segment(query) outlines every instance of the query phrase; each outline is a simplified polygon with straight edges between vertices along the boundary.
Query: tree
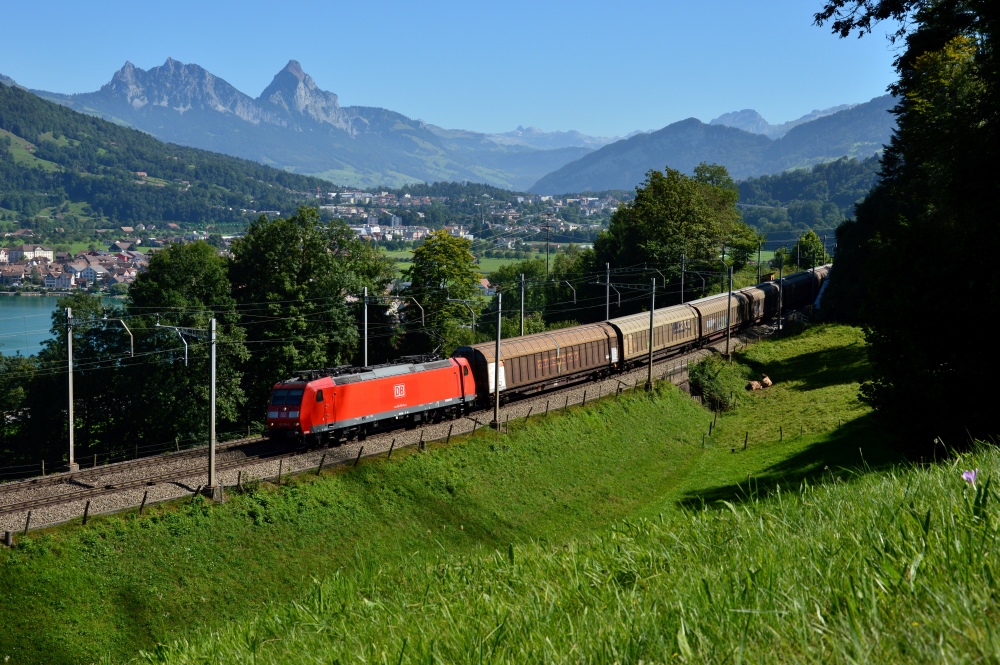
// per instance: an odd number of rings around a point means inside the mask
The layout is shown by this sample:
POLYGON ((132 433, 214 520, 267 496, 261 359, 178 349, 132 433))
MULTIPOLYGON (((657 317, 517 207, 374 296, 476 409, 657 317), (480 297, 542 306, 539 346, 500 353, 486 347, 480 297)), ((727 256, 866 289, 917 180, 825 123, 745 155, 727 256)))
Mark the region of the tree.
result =
POLYGON ((741 218, 736 206, 740 194, 723 166, 700 164, 692 178, 668 167, 664 172, 650 170, 642 187, 637 187, 634 201, 619 208, 612 218, 607 232, 601 233, 595 242, 596 264, 601 267, 606 261, 616 268, 648 263, 662 270, 670 270, 670 279, 678 279, 682 254, 690 265, 701 264, 715 268, 722 243, 731 238, 739 228, 741 218))
POLYGON ((297 370, 324 368, 350 363, 357 353, 359 339, 360 297, 366 286, 372 296, 381 294, 392 279, 392 264, 371 245, 363 241, 341 220, 322 221, 316 209, 303 207, 287 219, 267 219, 263 215, 250 225, 244 237, 234 241, 229 272, 235 298, 243 315, 251 357, 243 369, 247 378, 249 398, 246 417, 248 423, 259 420, 263 415, 270 390, 275 382, 288 378, 297 370))
POLYGON ((803 269, 825 264, 829 261, 829 257, 824 248, 823 242, 814 231, 810 230, 800 236, 796 243, 789 252, 785 265, 793 265, 798 268, 803 269))
POLYGON ((216 412, 220 428, 239 422, 246 399, 242 366, 249 356, 245 344, 246 335, 229 280, 226 260, 219 256, 216 249, 203 241, 173 245, 151 257, 148 271, 140 274, 130 288, 126 311, 136 335, 136 353, 141 357, 148 355, 156 361, 125 359, 122 368, 133 396, 131 406, 125 410, 130 415, 136 438, 162 442, 177 438, 204 441, 208 432, 210 379, 210 320, 215 317, 217 324, 216 412), (188 348, 172 328, 158 328, 156 324, 181 327, 188 348))
POLYGON ((816 16, 818 24, 831 20, 834 33, 866 35, 880 20, 900 21, 894 37, 905 45, 895 63, 900 79, 891 87, 899 101, 895 111, 899 127, 883 156, 879 183, 857 209, 857 219, 838 228, 838 259, 825 300, 839 317, 864 322, 875 379, 862 387, 862 398, 911 434, 912 446, 927 445, 939 435, 955 446, 969 435, 995 434, 996 417, 989 386, 1000 372, 1000 361, 964 340, 970 331, 965 322, 1000 306, 1000 284, 993 261, 1000 247, 992 219, 1000 185, 990 174, 1000 156, 997 37, 1000 7, 985 0, 830 0, 816 16), (918 269, 929 261, 955 269, 952 274, 923 280, 918 269))
MULTIPOLYGON (((474 301, 469 304, 479 317, 482 307, 478 286, 482 275, 477 271, 469 240, 452 236, 444 229, 432 232, 414 252, 413 263, 405 272, 410 284, 406 292, 419 300, 426 313, 427 334, 432 342, 431 347, 442 346, 442 353, 450 353, 459 346, 475 342, 473 331, 465 326, 471 324, 470 312, 463 303, 449 302, 449 298, 474 301)), ((412 323, 407 327, 413 331, 412 323)))

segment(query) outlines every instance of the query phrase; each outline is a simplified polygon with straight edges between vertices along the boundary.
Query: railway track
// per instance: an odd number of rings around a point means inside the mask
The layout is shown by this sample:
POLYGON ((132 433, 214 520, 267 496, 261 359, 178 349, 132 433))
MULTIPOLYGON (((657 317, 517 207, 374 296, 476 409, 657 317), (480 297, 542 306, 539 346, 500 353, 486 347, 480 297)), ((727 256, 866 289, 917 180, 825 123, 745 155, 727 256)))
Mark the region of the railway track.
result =
MULTIPOLYGON (((143 491, 156 489, 158 501, 190 495, 197 486, 183 482, 205 473, 199 465, 187 464, 158 473, 140 473, 146 469, 203 459, 208 455, 206 446, 144 458, 0 485, 0 530, 26 524, 23 517, 29 511, 51 511, 62 506, 74 507, 31 522, 40 527, 65 521, 81 514, 80 503, 113 495, 132 495, 112 506, 95 508, 94 514, 137 507, 143 491), (69 489, 42 496, 29 496, 34 493, 69 489)), ((273 478, 277 473, 260 467, 283 460, 293 460, 301 463, 284 468, 287 473, 297 473, 317 466, 321 455, 330 458, 329 467, 384 454, 393 447, 397 449, 443 438, 453 432, 457 435, 467 434, 492 419, 485 408, 464 419, 424 425, 413 430, 384 432, 371 435, 363 442, 353 442, 326 449, 277 450, 273 448, 218 461, 216 467, 222 485, 235 485, 235 472, 257 470, 256 478, 273 478), (230 471, 230 483, 221 477, 230 471), (455 423, 465 423, 455 430, 455 423)), ((551 403, 558 409, 590 400, 615 393, 624 385, 631 387, 643 383, 648 371, 647 366, 640 366, 621 374, 591 383, 578 383, 559 387, 507 403, 501 407, 501 417, 515 420, 547 411, 551 403)), ((654 378, 663 378, 669 371, 711 353, 716 344, 684 354, 654 361, 654 378)), ((217 447, 217 454, 244 452, 250 446, 268 441, 260 437, 227 442, 217 447)), ((757 331, 742 337, 743 344, 750 338, 758 339, 764 335, 757 331)))
MULTIPOLYGON (((37 477, 0 484, 0 495, 21 491, 27 488, 37 488, 62 484, 83 482, 95 478, 99 478, 113 472, 118 468, 128 468, 132 470, 163 465, 163 463, 186 459, 207 457, 208 449, 206 445, 180 451, 165 453, 101 465, 87 467, 74 472, 65 471, 37 477)), ((250 444, 266 441, 264 437, 251 437, 217 444, 217 454, 250 444)), ((0 515, 6 509, 0 506, 0 515)))
MULTIPOLYGON (((173 471, 120 482, 81 488, 70 493, 22 501, 17 503, 11 503, 0 506, 0 515, 15 513, 58 505, 70 501, 79 501, 116 493, 153 486, 163 483, 177 483, 192 476, 197 470, 192 469, 184 471, 173 471)), ((302 451, 283 451, 249 456, 239 459, 218 463, 216 467, 217 472, 240 468, 256 461, 267 459, 282 459, 298 455, 302 451)))

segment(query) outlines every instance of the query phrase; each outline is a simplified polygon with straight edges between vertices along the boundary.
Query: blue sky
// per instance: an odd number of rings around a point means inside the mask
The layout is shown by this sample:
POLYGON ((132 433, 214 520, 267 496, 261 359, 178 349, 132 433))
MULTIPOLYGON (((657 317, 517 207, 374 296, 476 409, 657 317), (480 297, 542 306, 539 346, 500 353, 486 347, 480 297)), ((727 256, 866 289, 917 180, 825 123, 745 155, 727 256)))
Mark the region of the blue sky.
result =
POLYGON ((29 87, 60 92, 86 92, 98 89, 128 60, 145 69, 161 64, 167 57, 198 64, 255 98, 289 59, 297 59, 320 87, 338 94, 342 105, 380 106, 444 127, 496 132, 532 125, 547 131, 575 129, 591 135, 620 136, 635 130, 655 129, 691 116, 707 121, 729 111, 753 107, 773 124, 793 119, 815 109, 872 99, 893 82, 893 51, 881 34, 841 40, 811 22, 822 3, 799 0, 747 0, 575 2, 467 2, 425 0, 421 2, 258 1, 228 2, 176 0, 166 3, 20 0, 4 7, 4 36, 0 43, 0 72, 29 87))

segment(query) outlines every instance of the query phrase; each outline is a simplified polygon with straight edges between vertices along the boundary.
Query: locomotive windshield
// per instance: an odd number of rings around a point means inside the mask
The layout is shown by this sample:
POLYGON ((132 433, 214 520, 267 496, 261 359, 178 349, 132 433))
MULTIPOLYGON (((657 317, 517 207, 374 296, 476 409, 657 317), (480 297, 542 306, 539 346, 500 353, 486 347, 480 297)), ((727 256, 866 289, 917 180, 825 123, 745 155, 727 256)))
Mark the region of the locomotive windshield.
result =
POLYGON ((300 405, 303 395, 303 389, 277 389, 272 392, 271 405, 300 405))

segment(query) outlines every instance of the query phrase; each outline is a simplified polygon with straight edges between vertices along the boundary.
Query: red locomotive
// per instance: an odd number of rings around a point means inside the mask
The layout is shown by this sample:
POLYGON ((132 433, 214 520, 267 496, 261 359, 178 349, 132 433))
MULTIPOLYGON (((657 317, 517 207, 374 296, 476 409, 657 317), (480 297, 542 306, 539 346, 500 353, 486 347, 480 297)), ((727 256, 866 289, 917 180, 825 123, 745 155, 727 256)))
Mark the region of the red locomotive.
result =
POLYGON ((364 438, 373 431, 463 415, 477 399, 476 384, 468 363, 463 357, 419 363, 405 363, 371 368, 323 370, 304 372, 297 377, 274 385, 267 414, 267 426, 270 437, 289 436, 308 441, 327 443, 343 439, 364 438))

